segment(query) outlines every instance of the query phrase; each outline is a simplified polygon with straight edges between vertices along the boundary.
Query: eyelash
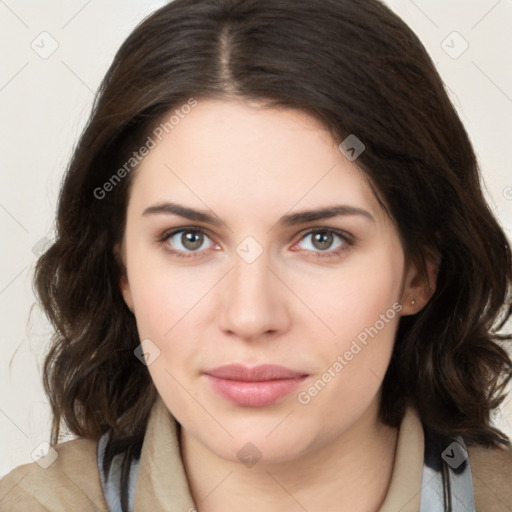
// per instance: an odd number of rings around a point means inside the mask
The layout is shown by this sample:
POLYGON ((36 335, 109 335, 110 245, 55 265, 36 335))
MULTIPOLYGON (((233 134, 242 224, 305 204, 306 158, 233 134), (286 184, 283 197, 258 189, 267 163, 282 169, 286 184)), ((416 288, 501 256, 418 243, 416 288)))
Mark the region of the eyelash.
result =
MULTIPOLYGON (((313 228, 304 233, 298 241, 299 243, 309 235, 316 233, 324 233, 333 234, 342 239, 343 243, 341 246, 334 250, 328 251, 311 251, 317 256, 315 257, 326 258, 337 257, 355 245, 355 241, 354 238, 343 231, 333 228, 321 227, 323 228, 313 228)), ((162 243, 162 244, 178 233, 185 232, 200 233, 210 238, 207 232, 203 229, 199 227, 184 227, 164 232, 157 242, 162 243)), ((182 251, 173 250, 166 246, 166 250, 172 254, 180 258, 194 258, 200 251, 186 253, 182 251)))

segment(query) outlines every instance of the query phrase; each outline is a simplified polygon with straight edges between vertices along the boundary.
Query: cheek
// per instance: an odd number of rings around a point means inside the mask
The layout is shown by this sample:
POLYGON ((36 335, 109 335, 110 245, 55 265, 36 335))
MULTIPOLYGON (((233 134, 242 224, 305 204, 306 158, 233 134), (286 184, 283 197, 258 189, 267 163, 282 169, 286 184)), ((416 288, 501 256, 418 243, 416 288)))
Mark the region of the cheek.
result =
POLYGON ((142 336, 161 338, 168 337, 174 328, 201 300, 214 283, 213 276, 209 276, 198 267, 182 267, 167 260, 162 248, 160 251, 142 251, 138 254, 134 251, 129 270, 130 287, 139 329, 142 336))
POLYGON ((318 327, 332 342, 330 349, 334 344, 337 350, 342 350, 359 335, 364 338, 365 329, 370 328, 376 324, 379 331, 383 330, 383 335, 393 337, 389 324, 397 324, 402 275, 402 265, 400 255, 395 255, 388 249, 369 253, 355 257, 329 274, 325 274, 318 279, 309 278, 297 280, 299 296, 307 297, 307 304, 324 323, 318 327), (384 316, 385 325, 383 325, 382 315, 384 316))
POLYGON ((342 420, 349 424, 363 414, 378 392, 387 370, 392 355, 399 315, 396 306, 384 309, 381 317, 380 308, 375 309, 378 315, 367 310, 357 318, 353 317, 348 320, 349 326, 338 324, 339 331, 350 331, 357 334, 338 337, 333 345, 323 346, 322 363, 317 366, 317 372, 314 379, 298 398, 300 404, 305 404, 312 416, 321 417, 325 429, 335 431, 342 420))
POLYGON ((400 299, 402 272, 402 261, 399 253, 394 253, 387 247, 387 250, 366 255, 352 261, 324 286, 314 309, 334 333, 326 339, 332 342, 318 344, 314 350, 318 356, 316 368, 316 379, 306 398, 311 397, 317 407, 325 411, 327 415, 348 407, 355 411, 362 407, 366 407, 379 388, 390 361, 401 310, 400 299))

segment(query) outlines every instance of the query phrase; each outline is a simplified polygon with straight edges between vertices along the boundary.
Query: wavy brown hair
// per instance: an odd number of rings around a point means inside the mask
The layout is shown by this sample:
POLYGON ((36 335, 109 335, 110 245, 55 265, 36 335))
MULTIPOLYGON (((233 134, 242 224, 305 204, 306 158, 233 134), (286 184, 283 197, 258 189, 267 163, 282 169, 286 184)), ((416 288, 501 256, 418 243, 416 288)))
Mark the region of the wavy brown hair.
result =
POLYGON ((105 185, 151 134, 163 117, 193 98, 258 100, 269 106, 301 110, 320 120, 338 143, 353 133, 367 146, 357 162, 394 220, 408 259, 420 263, 433 254, 440 262, 435 294, 419 314, 401 318, 390 365, 384 378, 380 417, 382 423, 398 427, 408 404, 415 406, 425 427, 447 435, 462 435, 467 443, 487 446, 510 445, 508 437, 492 425, 492 412, 504 401, 507 383, 512 379, 512 361, 503 346, 512 336, 498 333, 510 315, 511 253, 507 238, 487 205, 482 192, 478 164, 470 140, 446 92, 441 78, 419 39, 401 19, 377 0, 175 0, 144 19, 121 46, 101 85, 89 120, 75 149, 59 196, 55 242, 38 260, 35 276, 36 292, 56 332, 44 365, 44 384, 53 412, 52 443, 57 443, 62 422, 73 433, 93 440, 110 431, 118 449, 139 450, 156 391, 146 368, 133 354, 139 342, 134 316, 124 303, 118 284, 124 270, 114 250, 123 237, 127 203, 133 174, 129 172, 105 193, 105 185))

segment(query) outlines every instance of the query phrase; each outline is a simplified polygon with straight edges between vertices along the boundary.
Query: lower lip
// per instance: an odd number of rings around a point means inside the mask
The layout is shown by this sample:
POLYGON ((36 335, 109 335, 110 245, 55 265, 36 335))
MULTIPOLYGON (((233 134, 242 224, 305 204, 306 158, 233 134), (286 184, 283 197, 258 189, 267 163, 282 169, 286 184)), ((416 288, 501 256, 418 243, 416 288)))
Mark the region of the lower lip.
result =
POLYGON ((279 379, 266 381, 252 382, 224 379, 206 375, 213 389, 224 398, 233 403, 239 406, 254 407, 260 407, 272 404, 295 390, 307 377, 302 377, 286 379, 279 379))

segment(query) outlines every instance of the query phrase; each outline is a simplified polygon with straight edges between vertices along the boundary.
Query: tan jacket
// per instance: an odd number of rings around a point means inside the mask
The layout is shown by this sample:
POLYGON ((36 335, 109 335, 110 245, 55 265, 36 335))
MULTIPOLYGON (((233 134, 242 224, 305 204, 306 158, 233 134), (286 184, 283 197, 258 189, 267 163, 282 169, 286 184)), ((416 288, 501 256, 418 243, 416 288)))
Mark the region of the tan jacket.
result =
MULTIPOLYGON (((97 466, 96 443, 85 439, 77 439, 63 443, 57 447, 58 458, 47 469, 43 469, 36 463, 25 464, 14 469, 0 481, 0 512, 38 512, 42 511, 63 512, 75 511, 80 512, 109 512, 103 496, 97 466)), ((195 508, 180 455, 176 423, 159 397, 151 413, 143 445, 135 493, 134 512, 194 512, 195 508)), ((394 468, 388 493, 378 512, 419 512, 424 449, 423 428, 414 408, 408 408, 400 427, 394 468)), ((468 450, 475 494, 476 512, 512 512, 512 451, 503 449, 489 449, 468 446, 468 450)))

